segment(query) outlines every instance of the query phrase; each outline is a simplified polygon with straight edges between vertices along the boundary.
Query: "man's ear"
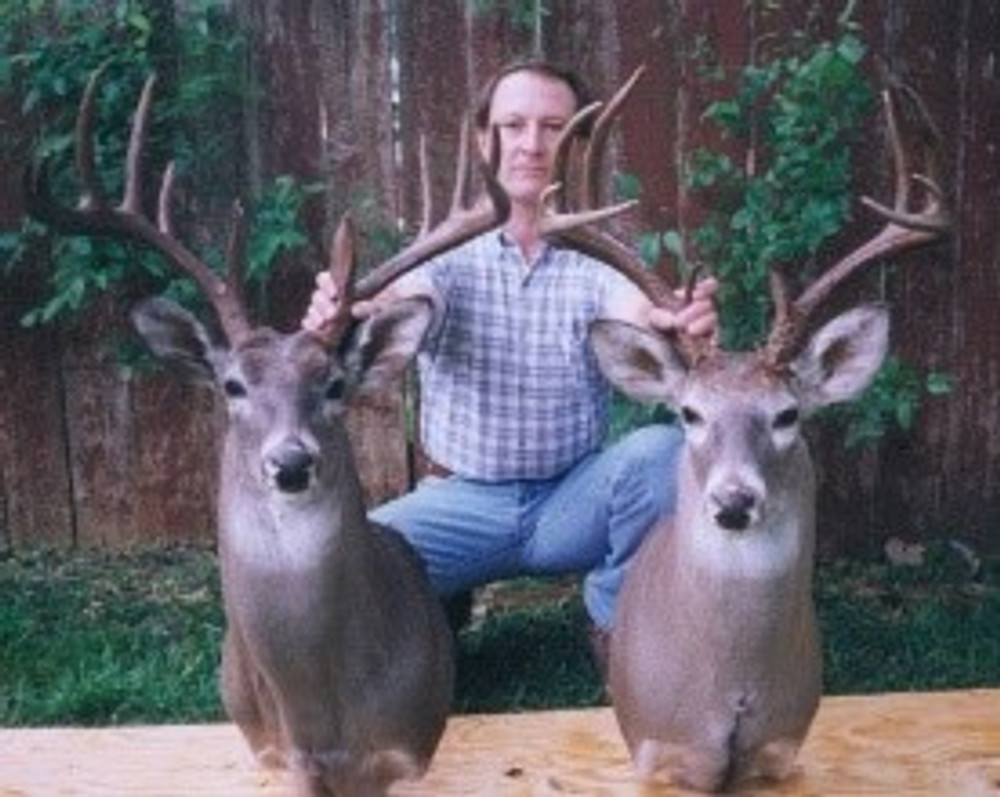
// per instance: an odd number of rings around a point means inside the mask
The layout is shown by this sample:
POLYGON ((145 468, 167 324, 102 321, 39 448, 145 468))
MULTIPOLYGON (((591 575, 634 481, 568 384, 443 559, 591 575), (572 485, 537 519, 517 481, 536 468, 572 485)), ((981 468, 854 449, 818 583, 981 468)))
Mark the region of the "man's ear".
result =
MULTIPOLYGON (((484 163, 493 167, 493 150, 495 150, 495 160, 499 163, 501 151, 500 131, 496 124, 491 123, 485 128, 475 127, 474 133, 481 158, 484 163)), ((469 124, 475 124, 470 121, 469 124)))

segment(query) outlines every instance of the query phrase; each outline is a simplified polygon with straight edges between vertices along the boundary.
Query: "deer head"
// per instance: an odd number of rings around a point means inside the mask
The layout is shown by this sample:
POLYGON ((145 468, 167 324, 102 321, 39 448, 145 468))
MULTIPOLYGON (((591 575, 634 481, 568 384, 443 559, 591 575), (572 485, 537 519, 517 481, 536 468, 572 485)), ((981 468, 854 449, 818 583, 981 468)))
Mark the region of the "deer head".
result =
POLYGON ((349 215, 342 220, 332 243, 329 268, 344 298, 340 315, 319 335, 302 331, 287 335, 253 325, 244 307, 243 290, 246 226, 239 203, 234 205, 227 255, 227 274, 218 274, 176 237, 170 217, 175 177, 172 163, 165 170, 159 192, 157 219, 149 219, 142 210, 142 164, 156 76, 147 79, 134 116, 127 156, 123 196, 116 205, 108 201, 95 170, 93 131, 94 104, 101 71, 90 79, 78 111, 76 163, 82 189, 76 208, 58 203, 49 188, 47 163, 38 163, 28 174, 25 191, 30 214, 65 234, 131 239, 161 254, 175 270, 192 278, 215 311, 225 340, 215 341, 205 325, 173 302, 159 297, 142 302, 132 313, 133 322, 154 353, 193 379, 217 386, 231 410, 230 439, 257 449, 268 484, 283 492, 300 492, 313 484, 321 447, 321 434, 351 394, 376 390, 401 371, 417 349, 431 320, 430 303, 414 298, 357 325, 350 316, 350 300, 370 298, 398 278, 438 254, 502 222, 509 211, 508 199, 494 178, 495 163, 482 168, 488 200, 466 207, 469 140, 467 125, 463 130, 453 201, 448 217, 431 229, 425 157, 421 156, 425 203, 423 231, 412 244, 356 281, 355 232, 349 215))
MULTIPOLYGON (((883 96, 896 177, 895 198, 891 209, 866 197, 862 201, 887 223, 867 242, 840 260, 793 300, 787 280, 777 269, 772 272, 771 286, 775 313, 769 338, 757 352, 725 352, 712 341, 677 334, 665 335, 607 319, 594 324, 589 336, 603 371, 620 390, 641 402, 665 404, 677 410, 687 433, 687 451, 698 475, 706 506, 721 528, 745 529, 760 521, 770 484, 783 483, 771 476, 802 443, 799 437, 799 422, 820 407, 855 398, 872 380, 888 348, 888 313, 883 307, 868 304, 843 313, 810 336, 810 321, 834 289, 878 258, 937 240, 949 229, 939 181, 939 136, 921 101, 912 91, 904 89, 883 96), (897 121, 896 104, 908 101, 919 123, 925 159, 924 173, 913 174, 897 121)), ((548 234, 604 261, 635 283, 655 305, 679 311, 690 298, 690 284, 685 293, 649 269, 634 252, 595 225, 600 215, 620 213, 626 206, 594 211, 597 163, 603 138, 595 138, 584 152, 574 151, 572 127, 599 108, 584 109, 565 134, 559 159, 560 170, 543 226, 548 234), (575 192, 564 187, 574 168, 579 175, 575 192)), ((639 69, 599 116, 594 129, 603 131, 617 113, 641 73, 639 69)))

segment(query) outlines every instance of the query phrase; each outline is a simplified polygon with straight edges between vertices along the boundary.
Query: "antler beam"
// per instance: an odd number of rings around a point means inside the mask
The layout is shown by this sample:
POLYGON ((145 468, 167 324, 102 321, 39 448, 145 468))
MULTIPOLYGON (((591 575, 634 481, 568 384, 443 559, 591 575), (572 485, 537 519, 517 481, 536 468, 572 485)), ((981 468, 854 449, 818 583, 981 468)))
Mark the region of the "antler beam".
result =
POLYGON ((792 301, 784 276, 777 272, 772 272, 772 292, 775 308, 775 319, 766 348, 767 358, 777 366, 788 361, 798 352, 806 332, 809 318, 837 287, 859 271, 861 267, 885 255, 929 243, 942 237, 950 230, 951 223, 943 198, 940 173, 941 137, 924 104, 912 89, 903 86, 897 91, 886 90, 882 96, 895 173, 894 203, 890 208, 868 197, 862 197, 862 203, 888 222, 878 233, 839 261, 792 301), (910 153, 904 144, 895 107, 903 95, 909 100, 918 118, 923 141, 924 173, 916 173, 911 170, 910 153), (915 185, 921 189, 923 204, 918 210, 911 210, 915 185))
POLYGON ((194 279, 214 307, 224 332, 231 343, 237 343, 249 333, 250 327, 234 275, 242 266, 231 259, 242 254, 241 241, 244 237, 242 213, 238 206, 234 210, 234 227, 230 249, 230 274, 224 280, 174 236, 170 216, 174 178, 173 163, 169 164, 160 185, 157 222, 153 223, 142 211, 142 167, 156 76, 152 74, 146 81, 134 115, 126 159, 124 188, 121 201, 116 207, 108 203, 98 177, 95 163, 93 123, 96 93, 104 67, 94 72, 87 84, 78 112, 76 130, 76 166, 81 189, 77 205, 74 209, 61 204, 53 195, 48 177, 49 162, 43 160, 28 171, 25 194, 29 214, 64 234, 126 238, 145 244, 161 254, 174 266, 194 279))
POLYGON ((421 192, 423 199, 423 222, 417 237, 411 244, 355 282, 353 276, 356 261, 353 225, 349 215, 345 215, 336 233, 329 270, 341 296, 339 314, 324 329, 320 337, 329 343, 338 339, 350 324, 350 305, 355 300, 372 298, 395 280, 436 256, 465 242, 503 223, 510 214, 510 199, 496 178, 499 159, 498 131, 492 129, 489 163, 479 165, 486 194, 470 206, 465 205, 469 179, 469 152, 471 145, 470 125, 467 119, 462 125, 452 201, 448 214, 437 226, 431 228, 430 188, 425 145, 421 140, 420 155, 421 192))
MULTIPOLYGON (((691 284, 679 296, 676 287, 647 265, 635 251, 598 226, 599 222, 626 212, 638 204, 633 200, 598 209, 599 166, 611 128, 647 68, 641 64, 606 104, 595 103, 580 110, 567 125, 558 141, 554 167, 554 182, 546 191, 543 214, 540 224, 542 233, 609 265, 635 284, 654 305, 678 312, 690 302, 691 284), (588 139, 582 142, 580 130, 600 110, 588 139)), ((704 355, 710 342, 676 333, 679 345, 690 362, 704 355)))

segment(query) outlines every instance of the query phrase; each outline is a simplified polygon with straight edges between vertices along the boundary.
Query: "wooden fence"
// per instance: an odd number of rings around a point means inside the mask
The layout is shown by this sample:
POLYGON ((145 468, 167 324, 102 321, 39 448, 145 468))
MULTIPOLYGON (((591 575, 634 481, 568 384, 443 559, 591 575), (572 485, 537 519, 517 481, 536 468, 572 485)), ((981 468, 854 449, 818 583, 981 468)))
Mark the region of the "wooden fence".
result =
MULTIPOLYGON (((233 11, 252 40, 253 69, 264 91, 244 115, 252 133, 248 159, 256 176, 287 174, 326 180, 333 190, 308 216, 318 251, 332 221, 364 192, 388 216, 414 217, 416 133, 428 134, 438 207, 445 205, 460 116, 487 73, 510 56, 535 49, 581 69, 604 96, 641 61, 651 68, 615 142, 617 164, 642 179, 643 199, 635 230, 691 226, 702 211, 679 179, 679 164, 707 135, 698 117, 714 90, 697 76, 690 57, 699 42, 711 42, 724 68, 735 73, 765 36, 786 36, 814 13, 828 27, 841 8, 814 2, 787 2, 768 14, 732 0, 637 0, 627 3, 556 0, 540 3, 378 0, 244 0, 233 11), (524 24, 513 13, 526 8, 542 12, 524 24)), ((913 539, 947 534, 996 549, 1000 511, 1000 231, 1000 156, 997 151, 1000 126, 1000 5, 990 0, 868 0, 857 7, 873 65, 878 60, 922 93, 946 137, 949 196, 957 218, 952 240, 916 255, 862 290, 881 291, 893 306, 894 350, 904 359, 953 376, 958 390, 926 404, 911 435, 891 437, 864 453, 846 452, 837 440, 819 438, 821 537, 825 551, 845 551, 894 535, 913 539)), ((17 319, 41 292, 46 268, 41 260, 34 276, 0 281, 0 546, 133 544, 212 539, 216 412, 211 398, 165 377, 139 378, 118 368, 98 342, 110 330, 124 329, 122 308, 109 300, 76 327, 24 330, 17 319)), ((352 427, 371 502, 407 490, 412 470, 401 395, 392 395, 358 411, 352 427)), ((287 321, 304 305, 318 259, 314 254, 289 265, 275 290, 287 321)), ((0 162, 0 229, 15 228, 22 213, 19 185, 23 161, 0 162)), ((872 117, 860 172, 862 185, 886 193, 881 120, 872 117)), ((872 231, 862 216, 831 249, 831 256, 872 231)), ((0 126, 16 135, 18 120, 12 98, 0 98, 0 126)))

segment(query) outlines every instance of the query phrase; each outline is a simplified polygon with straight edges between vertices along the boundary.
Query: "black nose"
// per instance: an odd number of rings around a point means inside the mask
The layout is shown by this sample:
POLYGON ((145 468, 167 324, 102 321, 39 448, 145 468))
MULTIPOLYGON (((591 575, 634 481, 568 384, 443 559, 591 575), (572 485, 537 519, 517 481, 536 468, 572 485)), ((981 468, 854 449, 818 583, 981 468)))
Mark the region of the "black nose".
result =
POLYGON ((718 500, 718 510, 715 515, 715 519, 719 526, 730 531, 741 531, 746 529, 750 524, 752 517, 752 512, 756 504, 756 497, 745 490, 729 491, 722 499, 718 500))
POLYGON ((304 450, 295 448, 282 451, 269 458, 268 466, 274 486, 281 492, 290 493, 297 493, 305 491, 312 484, 316 463, 315 457, 304 450))

